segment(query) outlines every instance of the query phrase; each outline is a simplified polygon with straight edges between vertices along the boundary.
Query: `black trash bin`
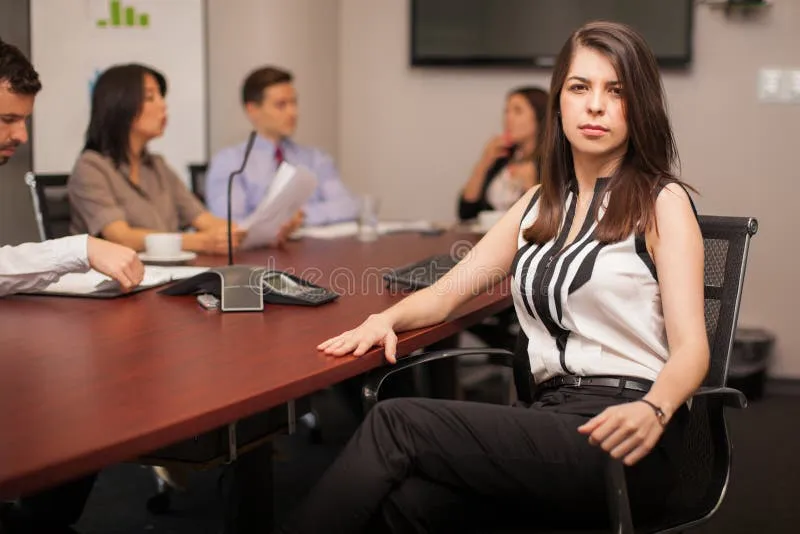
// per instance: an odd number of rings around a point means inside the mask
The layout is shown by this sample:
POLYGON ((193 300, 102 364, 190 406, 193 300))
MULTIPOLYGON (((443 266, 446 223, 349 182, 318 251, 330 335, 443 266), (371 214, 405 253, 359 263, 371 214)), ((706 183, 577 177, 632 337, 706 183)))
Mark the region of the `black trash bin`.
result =
POLYGON ((730 366, 728 374, 728 385, 743 392, 749 400, 758 400, 763 397, 766 378, 774 341, 774 335, 768 331, 760 328, 737 328, 735 336, 730 366))

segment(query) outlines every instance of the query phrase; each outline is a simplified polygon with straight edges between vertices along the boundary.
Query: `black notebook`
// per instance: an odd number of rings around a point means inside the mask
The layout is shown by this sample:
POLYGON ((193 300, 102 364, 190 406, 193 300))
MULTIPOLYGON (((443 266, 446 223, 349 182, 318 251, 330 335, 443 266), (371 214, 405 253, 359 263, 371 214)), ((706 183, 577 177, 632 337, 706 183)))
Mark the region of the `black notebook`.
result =
POLYGON ((451 254, 438 254, 405 266, 393 269, 391 273, 384 274, 384 279, 390 287, 396 287, 415 290, 427 287, 433 284, 456 265, 462 259, 451 254))

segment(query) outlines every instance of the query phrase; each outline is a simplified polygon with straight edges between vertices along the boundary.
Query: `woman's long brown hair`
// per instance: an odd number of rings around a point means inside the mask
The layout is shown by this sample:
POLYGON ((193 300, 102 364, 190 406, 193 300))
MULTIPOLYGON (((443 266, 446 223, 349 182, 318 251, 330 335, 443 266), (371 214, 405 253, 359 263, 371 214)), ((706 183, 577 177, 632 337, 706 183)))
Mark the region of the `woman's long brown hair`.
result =
MULTIPOLYGON (((575 52, 579 47, 590 48, 604 55, 615 68, 621 87, 629 138, 626 152, 619 167, 610 178, 604 191, 611 192, 606 210, 594 234, 600 242, 617 242, 625 239, 634 232, 643 233, 655 222, 655 199, 662 186, 672 182, 682 183, 673 171, 678 165, 678 155, 666 108, 663 89, 655 57, 643 38, 628 26, 614 22, 597 21, 585 25, 573 33, 559 53, 553 73, 542 150, 541 183, 538 216, 532 225, 524 231, 524 238, 530 242, 545 243, 555 238, 562 220, 566 190, 574 175, 572 148, 563 131, 560 114, 560 95, 575 52)), ((597 218, 597 212, 586 215, 597 218)))
POLYGON ((541 159, 541 154, 545 132, 546 119, 549 102, 549 96, 546 90, 535 86, 522 86, 511 90, 506 97, 507 99, 515 95, 523 97, 529 104, 536 120, 536 127, 537 129, 533 154, 531 156, 537 169, 541 159))

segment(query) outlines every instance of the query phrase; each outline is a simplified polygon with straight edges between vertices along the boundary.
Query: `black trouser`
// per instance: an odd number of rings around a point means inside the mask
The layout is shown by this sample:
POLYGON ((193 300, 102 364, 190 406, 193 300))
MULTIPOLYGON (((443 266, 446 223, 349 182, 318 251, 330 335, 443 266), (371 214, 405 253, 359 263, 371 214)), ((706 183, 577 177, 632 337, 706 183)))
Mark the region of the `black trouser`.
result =
POLYGON ((34 532, 38 534, 45 534, 51 532, 60 532, 65 528, 78 522, 81 516, 98 474, 94 473, 20 499, 17 508, 8 519, 12 534, 16 532, 34 532))
MULTIPOLYGON (((284 532, 358 532, 381 525, 393 532, 444 532, 478 527, 486 522, 537 525, 540 521, 577 524, 604 522, 607 515, 604 472, 607 456, 601 449, 589 445, 587 438, 576 431, 578 426, 607 407, 641 397, 641 393, 604 388, 563 389, 543 394, 531 407, 507 407, 485 404, 427 399, 394 399, 379 403, 370 413, 343 452, 284 526, 284 532)), ((674 454, 681 438, 683 417, 679 413, 651 454, 627 471, 635 515, 639 515, 662 502, 672 482, 674 454)))

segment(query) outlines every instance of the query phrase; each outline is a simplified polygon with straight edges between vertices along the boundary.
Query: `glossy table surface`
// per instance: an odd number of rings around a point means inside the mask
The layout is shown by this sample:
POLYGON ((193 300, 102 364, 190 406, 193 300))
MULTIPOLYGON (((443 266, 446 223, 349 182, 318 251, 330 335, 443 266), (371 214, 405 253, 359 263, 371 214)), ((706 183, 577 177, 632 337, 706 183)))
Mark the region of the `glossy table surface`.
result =
MULTIPOLYGON (((315 350, 319 342, 350 328, 401 299, 403 295, 389 291, 380 277, 387 269, 474 244, 477 236, 450 232, 434 237, 409 233, 385 236, 369 244, 352 239, 320 240, 307 239, 290 243, 283 250, 266 249, 238 254, 236 262, 283 269, 343 294, 336 302, 317 307, 267 305, 262 313, 225 313, 203 310, 192 296, 172 297, 159 294, 155 289, 111 300, 55 297, 15 296, 0 300, 0 499, 24 494, 139 455, 308 394, 382 365, 382 353, 376 348, 361 358, 329 358, 315 350)), ((401 335, 397 353, 401 356, 453 334, 511 305, 507 279, 490 292, 472 299, 444 323, 401 335)), ((199 257, 196 265, 224 265, 224 258, 199 257)))

